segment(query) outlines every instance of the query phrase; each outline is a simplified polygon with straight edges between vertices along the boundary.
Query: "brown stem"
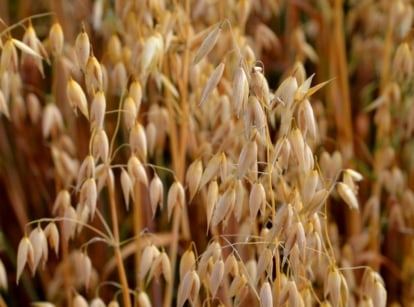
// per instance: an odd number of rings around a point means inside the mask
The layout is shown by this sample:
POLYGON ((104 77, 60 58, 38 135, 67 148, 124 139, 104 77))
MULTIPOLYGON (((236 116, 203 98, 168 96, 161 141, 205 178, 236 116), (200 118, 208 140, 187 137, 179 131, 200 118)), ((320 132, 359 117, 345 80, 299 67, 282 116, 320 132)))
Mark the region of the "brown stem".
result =
MULTIPOLYGON (((141 187, 138 181, 134 186, 134 195, 133 218, 133 227, 136 244, 136 251, 134 255, 135 257, 135 276, 138 277, 138 270, 141 258, 141 253, 138 247, 140 244, 140 233, 142 230, 142 215, 143 213, 141 209, 142 208, 141 199, 141 187)), ((137 285, 141 290, 143 285, 143 281, 138 281, 137 285)))
POLYGON ((123 299, 124 305, 126 307, 131 307, 131 300, 129 294, 129 288, 125 270, 121 252, 119 244, 119 228, 118 221, 116 204, 114 187, 111 178, 109 166, 107 166, 107 181, 109 197, 111 217, 112 221, 112 229, 114 241, 113 244, 116 260, 117 262, 118 272, 120 280, 123 299))

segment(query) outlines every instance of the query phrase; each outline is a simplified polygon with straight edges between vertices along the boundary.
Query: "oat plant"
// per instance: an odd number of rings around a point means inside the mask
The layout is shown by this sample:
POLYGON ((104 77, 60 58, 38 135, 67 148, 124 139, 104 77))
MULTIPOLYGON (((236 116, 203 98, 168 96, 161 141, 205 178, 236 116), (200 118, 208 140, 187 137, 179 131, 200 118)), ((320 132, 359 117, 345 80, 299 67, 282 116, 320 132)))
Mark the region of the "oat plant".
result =
POLYGON ((412 74, 414 63, 411 27, 414 13, 411 1, 272 0, 172 1, 97 0, 93 1, 41 1, 34 5, 8 3, 1 23, 0 88, 0 173, 1 179, 0 306, 30 304, 41 306, 382 306, 393 303, 404 305, 412 304, 413 217, 413 141, 412 74))

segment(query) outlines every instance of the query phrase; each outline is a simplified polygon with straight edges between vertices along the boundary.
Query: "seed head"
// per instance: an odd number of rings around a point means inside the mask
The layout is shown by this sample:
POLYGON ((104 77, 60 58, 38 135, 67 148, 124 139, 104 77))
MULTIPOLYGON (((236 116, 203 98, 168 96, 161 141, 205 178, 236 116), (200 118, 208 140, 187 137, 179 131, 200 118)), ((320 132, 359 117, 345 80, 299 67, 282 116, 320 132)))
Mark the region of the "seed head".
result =
POLYGON ((54 103, 50 103, 46 105, 47 106, 43 109, 42 128, 42 132, 43 136, 46 140, 49 136, 54 136, 58 135, 62 130, 63 132, 63 127, 64 127, 62 115, 60 111, 54 103))
POLYGON ((75 114, 77 114, 77 109, 79 109, 84 116, 88 119, 89 117, 88 112, 88 108, 87 99, 85 94, 83 91, 82 87, 72 78, 70 78, 67 84, 66 91, 67 97, 70 105, 73 110, 74 110, 75 114))
POLYGON ((93 137, 92 148, 92 154, 95 160, 97 160, 100 158, 103 162, 107 162, 109 158, 109 142, 108 137, 105 130, 103 129, 99 129, 93 137))
POLYGON ((95 92, 99 90, 103 90, 104 86, 103 85, 103 76, 102 67, 98 60, 97 59, 93 54, 91 54, 86 64, 85 71, 85 83, 89 94, 93 94, 95 92))
POLYGON ((63 31, 61 25, 57 22, 55 22, 50 29, 49 34, 49 43, 52 55, 57 56, 61 55, 61 54, 63 50, 64 40, 64 36, 63 31))
POLYGON ((137 298, 138 302, 138 306, 143 307, 150 307, 152 306, 150 300, 148 296, 145 292, 141 291, 140 291, 137 298))
POLYGON ((252 186, 250 193, 249 200, 249 207, 250 217, 252 221, 256 219, 259 208, 261 211, 263 215, 264 213, 264 209, 266 205, 266 193, 264 188, 262 184, 260 183, 254 183, 252 186))
POLYGON ((76 56, 78 63, 79 68, 83 71, 85 71, 86 65, 90 55, 90 43, 88 35, 85 30, 84 25, 82 25, 82 27, 81 31, 76 38, 75 43, 75 50, 76 56))
POLYGON ((185 182, 189 189, 190 197, 190 201, 192 200, 198 190, 198 188, 200 184, 203 172, 202 168, 202 164, 201 160, 198 159, 191 163, 187 171, 186 175, 185 182))
POLYGON ((180 263, 180 267, 179 271, 180 275, 180 281, 183 281, 184 277, 187 272, 189 272, 195 268, 196 261, 195 259, 195 255, 192 249, 190 248, 186 250, 181 257, 180 263))
POLYGON ((161 210, 163 206, 164 190, 163 184, 160 178, 156 175, 155 174, 152 180, 151 179, 150 188, 150 198, 152 213, 153 219, 155 216, 156 210, 158 205, 159 206, 161 210))
POLYGON ((32 271, 33 275, 36 270, 41 260, 42 262, 42 268, 44 268, 46 262, 48 257, 48 249, 47 240, 44 232, 41 228, 40 226, 39 226, 34 229, 30 232, 29 239, 33 248, 33 253, 34 255, 32 271))
POLYGON ((212 219, 212 226, 214 227, 218 225, 221 221, 226 220, 227 220, 234 207, 235 203, 235 197, 236 199, 235 191, 234 187, 229 187, 220 198, 215 208, 214 213, 212 219))
POLYGON ((204 40, 196 53, 196 54, 193 60, 193 65, 197 64, 203 58, 213 49, 219 37, 223 26, 223 22, 220 22, 219 24, 214 27, 213 31, 210 32, 204 40))
POLYGON ((221 284, 224 274, 224 264, 223 260, 219 259, 218 261, 214 263, 212 271, 210 276, 209 283, 209 288, 213 299, 215 298, 218 289, 221 284))
POLYGON ((261 287, 260 292, 260 306, 263 307, 272 307, 273 305, 273 297, 271 289, 269 282, 264 282, 261 287))
POLYGON ((58 256, 59 252, 59 242, 60 238, 59 237, 59 233, 56 224, 53 222, 51 222, 45 227, 44 232, 45 235, 48 240, 49 246, 54 249, 56 256, 58 256))
POLYGON ((131 177, 136 182, 140 182, 146 186, 147 188, 148 184, 148 178, 144 167, 141 162, 136 156, 133 155, 129 158, 128 163, 128 172, 131 177))
POLYGON ((83 184, 80 191, 80 197, 79 201, 82 206, 87 206, 90 212, 91 218, 93 218, 95 212, 97 200, 97 189, 96 182, 94 178, 88 178, 83 184))
POLYGON ((209 183, 207 195, 206 211, 207 221, 207 231, 208 231, 213 214, 218 198, 218 185, 216 180, 214 180, 209 183))
POLYGON ((123 194, 124 199, 126 206, 127 211, 129 210, 130 198, 130 196, 134 197, 133 188, 133 183, 127 171, 123 168, 122 168, 120 177, 121 187, 123 194))
POLYGON ((28 237, 23 237, 25 238, 22 238, 19 244, 17 254, 17 260, 16 281, 17 285, 19 282, 20 277, 27 262, 31 268, 34 264, 34 252, 32 244, 28 237))
POLYGON ((170 220, 173 209, 177 206, 181 207, 182 208, 185 204, 185 194, 184 189, 181 183, 177 181, 175 181, 170 188, 168 192, 167 202, 168 218, 170 220))
POLYGON ((211 74, 204 88, 201 96, 199 105, 202 105, 207 99, 210 95, 213 90, 215 89, 218 84, 219 83, 224 71, 225 64, 222 61, 215 69, 211 74))
POLYGON ((2 74, 7 71, 17 72, 18 70, 18 57, 16 48, 15 43, 13 39, 9 38, 3 46, 0 61, 0 70, 1 74, 2 74))
POLYGON ((345 202, 349 207, 351 209, 357 209, 359 208, 358 201, 355 194, 349 186, 342 182, 338 182, 336 186, 338 192, 340 196, 345 202))
POLYGON ((131 147, 131 151, 144 161, 146 161, 148 148, 147 150, 147 140, 144 128, 143 127, 139 122, 135 122, 130 131, 129 139, 129 143, 131 147))
POLYGON ((254 66, 250 74, 250 87, 252 92, 259 100, 263 105, 268 106, 270 102, 270 92, 268 83, 266 79, 263 74, 263 70, 262 68, 258 66, 254 66))
POLYGON ((247 103, 249 91, 249 86, 246 74, 240 62, 240 63, 236 69, 234 76, 233 83, 233 93, 232 91, 233 104, 236 114, 239 117, 240 114, 244 112, 247 103))

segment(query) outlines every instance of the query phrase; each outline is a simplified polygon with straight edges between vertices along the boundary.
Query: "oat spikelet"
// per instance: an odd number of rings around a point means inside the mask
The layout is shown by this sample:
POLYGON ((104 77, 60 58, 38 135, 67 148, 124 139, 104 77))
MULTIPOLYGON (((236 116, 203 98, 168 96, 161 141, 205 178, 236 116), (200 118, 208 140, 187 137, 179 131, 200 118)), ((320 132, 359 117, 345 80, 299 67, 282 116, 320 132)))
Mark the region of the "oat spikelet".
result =
POLYGON ((124 104, 123 116, 125 125, 127 129, 131 129, 134 125, 136 121, 138 113, 138 110, 136 104, 134 100, 131 96, 129 96, 125 99, 124 104))
POLYGON ((95 212, 97 200, 97 196, 98 196, 96 183, 95 178, 88 178, 83 184, 81 188, 80 195, 80 203, 88 208, 90 212, 91 218, 93 218, 95 212))
POLYGON ((83 161, 78 171, 76 189, 78 192, 80 188, 84 181, 89 178, 94 178, 95 176, 95 163, 94 159, 92 155, 87 155, 83 161))
POLYGON ((168 219, 170 220, 173 210, 176 206, 183 207, 185 204, 185 194, 184 189, 181 183, 177 181, 175 181, 170 188, 168 193, 167 200, 168 219))
POLYGON ((48 240, 49 246, 54 249, 56 256, 58 256, 59 252, 59 234, 58 229, 55 223, 54 222, 50 222, 45 228, 44 231, 45 235, 48 240))
POLYGON ((103 92, 102 91, 98 91, 94 96, 94 97, 91 104, 90 119, 91 127, 91 131, 95 130, 96 129, 103 129, 104 127, 104 121, 106 109, 106 98, 103 92))
POLYGON ((137 110, 137 112, 139 112, 142 101, 142 91, 141 84, 136 80, 135 80, 130 84, 128 93, 129 95, 135 102, 137 110))
POLYGON ((59 192, 56 197, 52 210, 52 214, 54 215, 58 214, 59 211, 68 207, 71 205, 71 198, 69 192, 65 189, 60 191, 59 192))
POLYGON ((341 283, 341 279, 340 274, 336 268, 334 267, 330 267, 328 273, 326 281, 325 279, 324 294, 325 298, 327 298, 329 294, 333 305, 334 306, 339 306, 340 295, 341 283))
POLYGON ((245 176, 249 170, 253 169, 253 167, 257 162, 257 143, 254 141, 249 141, 244 145, 239 157, 238 164, 238 178, 241 178, 245 176))
POLYGON ((255 66, 252 70, 250 76, 250 86, 252 91, 259 100, 260 102, 266 106, 269 105, 270 101, 270 92, 268 83, 263 73, 263 69, 259 66, 255 66))
POLYGON ((317 171, 315 170, 311 170, 305 177, 303 183, 302 190, 301 188, 302 195, 302 199, 303 203, 305 206, 310 203, 314 196, 316 191, 317 186, 319 182, 319 176, 317 171))
POLYGON ((193 270, 186 272, 186 273, 183 278, 179 285, 177 299, 177 307, 182 307, 187 300, 187 299, 190 300, 191 294, 192 293, 195 281, 194 282, 195 275, 197 275, 194 270, 193 270))
POLYGON ((84 297, 77 293, 73 299, 73 303, 72 301, 73 306, 80 307, 87 307, 89 306, 87 301, 84 297))
POLYGON ((193 60, 192 64, 195 65, 203 58, 213 49, 216 44, 221 32, 223 25, 224 22, 220 22, 219 24, 214 27, 213 31, 210 32, 204 40, 196 53, 196 54, 193 60))
POLYGON ((62 114, 56 105, 52 103, 50 103, 43 109, 42 124, 42 134, 44 138, 48 138, 50 136, 54 136, 58 134, 62 131, 64 126, 62 114))
POLYGON ((88 35, 85 30, 84 25, 82 25, 81 33, 78 34, 75 41, 75 52, 79 67, 82 71, 84 71, 88 60, 90 55, 90 43, 88 35))
POLYGON ((212 226, 214 227, 216 226, 222 221, 232 212, 235 202, 236 194, 235 196, 235 191, 234 187, 229 187, 220 198, 215 208, 215 210, 212 219, 212 226))
POLYGON ((140 291, 137 298, 138 302, 138 306, 143 307, 151 307, 152 305, 148 296, 145 292, 141 291, 140 291))
POLYGON ((90 302, 89 307, 104 307, 106 306, 104 302, 101 298, 97 297, 95 298, 90 302))
POLYGON ((75 235, 76 227, 75 221, 78 219, 75 209, 71 206, 64 208, 63 216, 64 218, 62 230, 62 237, 65 242, 66 242, 70 239, 75 235))
POLYGON ((260 292, 260 306, 263 307, 273 307, 273 298, 270 284, 268 283, 270 282, 264 282, 261 287, 260 292))
POLYGON ((214 299, 221 284, 224 274, 224 264, 223 260, 219 259, 213 266, 209 281, 209 286, 212 297, 214 299))
POLYGON ((235 296, 240 292, 241 292, 242 288, 246 286, 247 284, 247 279, 245 275, 243 274, 241 275, 237 275, 233 280, 230 286, 229 292, 228 292, 230 297, 234 297, 235 296))
POLYGON ((349 207, 351 209, 357 209, 357 211, 359 207, 357 198, 351 188, 346 184, 342 182, 338 182, 336 186, 338 192, 341 197, 349 207))
POLYGON ((236 219, 239 223, 241 221, 244 211, 245 208, 247 208, 248 193, 241 179, 237 179, 235 184, 236 194, 236 198, 234 212, 236 219))
POLYGON ((131 147, 132 152, 138 156, 142 161, 146 161, 148 149, 147 148, 147 138, 145 132, 145 130, 142 125, 138 122, 136 122, 132 127, 130 131, 129 139, 129 143, 131 147))
POLYGON ((52 55, 57 56, 58 56, 62 53, 63 49, 64 41, 64 36, 63 31, 61 25, 57 22, 55 22, 50 29, 49 34, 49 42, 52 55))
POLYGON ((16 280, 17 285, 19 282, 20 277, 26 264, 33 265, 34 261, 34 253, 32 244, 28 237, 23 237, 25 238, 22 238, 19 244, 17 254, 17 261, 16 280))
POLYGON ((154 219, 156 211, 158 205, 162 210, 164 194, 163 189, 163 185, 161 180, 156 174, 151 181, 149 191, 150 189, 150 200, 151 204, 152 216, 154 219))
POLYGON ((232 252, 230 255, 228 255, 224 264, 224 277, 230 275, 233 277, 235 277, 239 275, 239 266, 236 258, 232 252))
POLYGON ((243 113, 246 107, 249 91, 249 86, 246 74, 240 62, 234 74, 233 85, 233 91, 232 93, 233 103, 237 117, 239 117, 241 113, 243 113))
POLYGON ((198 190, 203 172, 202 167, 202 163, 200 159, 197 159, 190 165, 186 173, 186 175, 185 182, 189 189, 190 198, 190 202, 191 201, 197 192, 198 190))
POLYGON ((162 35, 160 33, 156 33, 149 37, 146 41, 144 47, 142 51, 140 62, 141 66, 141 71, 143 80, 145 81, 147 76, 156 68, 156 66, 161 64, 164 48, 164 44, 162 35))
POLYGON ((2 49, 0 61, 0 73, 3 74, 3 73, 8 71, 17 72, 18 68, 18 57, 16 48, 13 39, 12 40, 11 38, 7 40, 2 49))
POLYGON ((214 181, 211 181, 208 187, 207 198, 206 208, 207 224, 207 232, 208 232, 211 220, 218 198, 218 185, 216 180, 212 180, 214 181))
POLYGON ((129 158, 128 163, 128 172, 135 182, 139 182, 143 183, 147 188, 148 185, 148 180, 146 172, 144 167, 140 161, 136 156, 133 155, 129 158))
POLYGON ((154 261, 159 254, 158 250, 153 244, 146 246, 143 251, 141 256, 141 260, 138 271, 138 276, 139 280, 143 280, 151 268, 154 261))
POLYGON ((103 162, 107 162, 109 158, 109 142, 108 137, 104 129, 100 129, 93 137, 92 148, 92 154, 97 161, 100 158, 103 162))
POLYGON ((99 90, 103 90, 103 73, 101 64, 99 62, 96 57, 92 54, 91 54, 87 62, 85 69, 85 82, 88 93, 91 94, 99 90))
POLYGON ((262 184, 260 183, 254 183, 252 186, 250 193, 249 200, 249 207, 250 217, 252 220, 256 219, 259 209, 262 208, 261 211, 263 214, 264 212, 263 208, 266 206, 266 193, 264 188, 262 184))
POLYGON ((172 273, 171 269, 171 265, 170 260, 167 254, 168 253, 162 252, 160 256, 161 258, 161 267, 162 273, 166 282, 169 283, 170 283, 172 278, 171 273, 172 273))
POLYGON ((204 185, 208 183, 215 176, 216 176, 220 168, 221 156, 220 154, 215 154, 209 161, 202 175, 201 180, 199 186, 200 189, 204 187, 204 185))
POLYGON ((183 281, 185 274, 190 271, 194 269, 195 269, 196 260, 195 259, 195 255, 192 249, 190 248, 188 248, 183 254, 181 257, 179 271, 180 281, 183 281))
POLYGON ((215 69, 210 76, 203 90, 200 101, 199 105, 202 105, 207 99, 211 93, 216 87, 220 81, 221 78, 223 74, 225 65, 222 61, 215 69))
POLYGON ((88 109, 87 99, 85 94, 81 86, 72 78, 70 78, 67 84, 66 91, 67 97, 70 105, 73 110, 74 110, 75 114, 77 114, 77 109, 79 109, 84 116, 88 119, 89 118, 88 109))
POLYGON ((34 256, 33 265, 32 269, 33 275, 41 261, 42 261, 42 268, 44 268, 46 261, 48 257, 48 250, 47 239, 43 230, 39 226, 34 229, 30 232, 29 239, 33 248, 33 252, 34 256))
POLYGON ((273 254, 271 250, 272 249, 266 248, 260 255, 257 266, 257 277, 255 282, 257 283, 259 281, 259 277, 263 276, 263 273, 267 272, 268 276, 272 276, 273 262, 273 254))

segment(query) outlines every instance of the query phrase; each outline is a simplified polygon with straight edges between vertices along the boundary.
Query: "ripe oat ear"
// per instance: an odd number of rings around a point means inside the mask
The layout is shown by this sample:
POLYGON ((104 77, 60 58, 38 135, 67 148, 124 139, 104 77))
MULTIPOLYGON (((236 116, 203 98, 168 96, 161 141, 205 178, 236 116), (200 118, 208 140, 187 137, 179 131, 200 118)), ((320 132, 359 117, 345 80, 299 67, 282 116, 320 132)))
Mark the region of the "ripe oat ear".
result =
POLYGON ((84 116, 89 120, 89 116, 87 100, 86 96, 81 86, 71 77, 68 82, 66 88, 66 92, 67 98, 71 107, 74 111, 77 116, 77 109, 79 109, 84 116))
POLYGON ((75 43, 75 49, 76 57, 78 62, 78 66, 82 72, 83 71, 84 71, 88 60, 90 55, 90 42, 89 37, 85 29, 84 24, 82 24, 82 28, 81 31, 76 38, 75 43))
POLYGON ((219 82, 223 74, 225 65, 222 61, 215 69, 210 76, 204 89, 200 99, 199 105, 201 106, 207 99, 213 90, 215 89, 219 82))
POLYGON ((200 60, 204 57, 213 49, 216 44, 221 32, 224 22, 224 20, 217 25, 215 27, 212 32, 210 32, 204 40, 196 53, 196 54, 193 60, 192 65, 195 65, 200 62, 200 60))

